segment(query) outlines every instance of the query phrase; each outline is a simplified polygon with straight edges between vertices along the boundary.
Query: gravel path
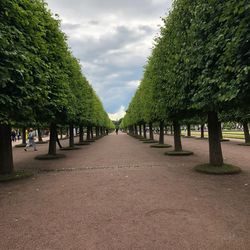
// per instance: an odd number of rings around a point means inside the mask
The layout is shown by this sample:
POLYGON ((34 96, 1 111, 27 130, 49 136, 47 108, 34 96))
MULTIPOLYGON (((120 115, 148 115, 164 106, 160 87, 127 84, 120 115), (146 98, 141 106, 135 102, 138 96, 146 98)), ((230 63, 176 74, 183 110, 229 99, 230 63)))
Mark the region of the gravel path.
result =
MULTIPOLYGON (((79 150, 63 152, 68 158, 52 161, 37 161, 33 159, 36 154, 46 153, 48 145, 38 145, 38 152, 25 152, 19 148, 14 148, 15 168, 30 168, 35 170, 36 174, 33 178, 0 185, 0 249, 20 249, 31 250, 42 249, 46 250, 55 249, 91 249, 105 250, 132 249, 154 250, 183 249, 197 250, 209 249, 250 250, 250 244, 250 148, 237 145, 236 141, 223 143, 223 151, 226 162, 240 166, 244 170, 240 175, 232 176, 212 176, 200 174, 191 170, 193 166, 208 161, 208 141, 183 138, 183 148, 196 152, 193 156, 183 157, 174 157, 162 155, 167 149, 154 149, 124 134, 112 134, 88 146, 84 146, 79 150)), ((170 136, 166 136, 166 143, 172 143, 174 139, 170 136)))

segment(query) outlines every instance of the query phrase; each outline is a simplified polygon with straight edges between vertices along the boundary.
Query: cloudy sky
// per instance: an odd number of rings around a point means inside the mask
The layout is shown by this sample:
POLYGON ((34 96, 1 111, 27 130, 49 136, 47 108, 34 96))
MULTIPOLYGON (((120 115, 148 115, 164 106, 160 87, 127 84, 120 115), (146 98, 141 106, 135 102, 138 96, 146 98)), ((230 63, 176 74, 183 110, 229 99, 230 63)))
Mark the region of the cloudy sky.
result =
POLYGON ((103 102, 105 110, 109 113, 111 118, 115 120, 123 116, 126 109, 131 99, 135 92, 143 73, 143 67, 146 63, 147 58, 150 54, 154 38, 159 31, 159 27, 162 23, 160 17, 164 17, 171 7, 172 0, 71 0, 46 0, 49 8, 55 14, 59 14, 62 24, 62 30, 67 34, 69 44, 73 52, 74 56, 80 59, 84 74, 92 85, 103 102))

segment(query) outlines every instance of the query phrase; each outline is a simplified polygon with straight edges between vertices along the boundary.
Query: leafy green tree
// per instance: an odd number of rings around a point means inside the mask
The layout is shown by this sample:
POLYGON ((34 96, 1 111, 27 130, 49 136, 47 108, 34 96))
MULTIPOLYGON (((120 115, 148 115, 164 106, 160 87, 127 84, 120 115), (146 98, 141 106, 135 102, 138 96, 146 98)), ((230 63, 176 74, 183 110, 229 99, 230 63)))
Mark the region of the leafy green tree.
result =
POLYGON ((43 15, 45 9, 43 1, 14 0, 12 1, 4 0, 0 2, 0 42, 1 46, 0 53, 0 77, 1 81, 0 88, 0 167, 0 174, 10 174, 13 170, 12 150, 10 138, 11 125, 15 122, 20 122, 25 121, 30 122, 34 116, 33 108, 34 104, 39 105, 45 101, 48 95, 46 83, 46 71, 47 63, 40 57, 46 50, 46 43, 44 39, 46 35, 45 24, 39 20, 43 15))
POLYGON ((219 114, 230 110, 232 106, 241 109, 247 109, 250 100, 249 75, 250 70, 249 50, 250 18, 248 14, 250 6, 247 0, 237 1, 229 0, 225 1, 185 0, 176 0, 169 15, 164 20, 164 24, 159 38, 155 42, 155 47, 150 58, 140 87, 132 100, 123 124, 130 125, 139 118, 135 115, 139 107, 135 107, 139 95, 142 100, 142 113, 154 120, 154 110, 158 110, 156 121, 173 121, 175 136, 175 151, 182 151, 180 136, 180 124, 198 116, 202 117, 207 116, 209 135, 210 164, 216 166, 223 166, 223 159, 220 141, 220 132, 219 114), (152 107, 153 113, 149 112, 152 107))
POLYGON ((48 155, 56 155, 57 125, 71 124, 71 136, 70 145, 73 146, 72 135, 72 125, 81 125, 89 123, 104 126, 109 126, 110 122, 98 98, 82 73, 79 63, 73 56, 68 47, 64 33, 60 29, 60 24, 59 20, 55 19, 42 0, 35 0, 31 1, 25 0, 2 0, 0 4, 0 75, 1 82, 0 90, 0 174, 11 174, 14 170, 10 135, 12 124, 18 124, 23 127, 33 125, 48 124, 50 128, 50 139, 48 155), (93 113, 93 100, 97 100, 98 106, 93 113))

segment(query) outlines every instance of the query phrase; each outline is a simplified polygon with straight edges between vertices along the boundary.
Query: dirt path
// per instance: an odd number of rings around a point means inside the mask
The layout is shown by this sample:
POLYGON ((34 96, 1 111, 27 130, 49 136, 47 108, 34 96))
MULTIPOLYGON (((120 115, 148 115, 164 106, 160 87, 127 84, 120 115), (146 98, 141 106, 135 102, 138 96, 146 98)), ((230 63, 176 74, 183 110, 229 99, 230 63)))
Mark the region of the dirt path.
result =
MULTIPOLYGON (((184 148, 195 151, 195 155, 183 158, 174 158, 163 155, 164 149, 154 149, 124 134, 117 135, 111 134, 89 146, 85 146, 78 150, 65 152, 67 158, 55 161, 46 162, 33 160, 34 155, 46 152, 48 145, 39 145, 38 152, 25 152, 21 149, 14 149, 15 164, 16 168, 31 168, 47 170, 52 169, 61 171, 42 171, 36 174, 34 178, 6 184, 0 184, 0 230, 1 238, 0 249, 23 249, 27 250, 44 249, 111 249, 147 249, 151 250, 166 249, 219 249, 246 250, 250 249, 250 156, 248 147, 240 147, 234 142, 223 143, 223 149, 226 162, 232 163, 242 167, 243 173, 236 176, 211 176, 199 174, 192 171, 192 166, 208 160, 208 150, 207 141, 191 139, 183 139, 184 148)), ((168 136, 165 141, 172 143, 173 138, 168 136)))

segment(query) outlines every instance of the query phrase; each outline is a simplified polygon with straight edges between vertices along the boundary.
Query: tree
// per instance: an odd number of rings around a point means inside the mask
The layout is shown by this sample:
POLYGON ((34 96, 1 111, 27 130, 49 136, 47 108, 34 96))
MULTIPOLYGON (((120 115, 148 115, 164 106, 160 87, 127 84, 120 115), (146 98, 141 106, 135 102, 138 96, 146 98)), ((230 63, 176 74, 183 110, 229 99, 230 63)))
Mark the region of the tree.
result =
POLYGON ((34 115, 32 107, 35 103, 39 106, 47 97, 46 85, 44 79, 46 79, 46 62, 43 61, 40 56, 46 49, 46 44, 44 40, 45 34, 44 23, 39 21, 44 12, 44 4, 40 1, 16 0, 12 1, 4 0, 0 4, 0 42, 1 46, 0 55, 0 76, 1 82, 0 89, 0 136, 1 140, 0 153, 0 174, 9 174, 13 172, 13 165, 12 150, 10 138, 11 124, 14 122, 20 122, 25 118, 30 121, 34 115))

